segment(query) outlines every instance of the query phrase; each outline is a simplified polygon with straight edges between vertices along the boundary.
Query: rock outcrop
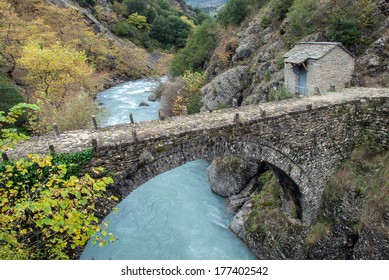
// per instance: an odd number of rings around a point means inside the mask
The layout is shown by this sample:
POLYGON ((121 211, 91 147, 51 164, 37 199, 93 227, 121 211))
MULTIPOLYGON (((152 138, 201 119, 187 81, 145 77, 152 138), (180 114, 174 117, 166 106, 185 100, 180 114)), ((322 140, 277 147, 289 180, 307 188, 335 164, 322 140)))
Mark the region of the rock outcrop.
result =
MULTIPOLYGON (((245 158, 238 157, 229 156, 224 158, 218 158, 214 160, 211 165, 208 169, 208 175, 212 191, 217 194, 223 197, 230 197, 238 194, 242 192, 249 184, 252 180, 259 173, 260 167, 256 162, 243 159, 245 158)), ((251 189, 256 187, 250 186, 251 189)), ((254 185, 256 184, 252 183, 254 185)))
POLYGON ((200 111, 212 111, 220 108, 231 107, 233 98, 237 100, 238 104, 242 102, 243 98, 243 92, 247 87, 250 83, 251 77, 248 67, 244 66, 239 66, 234 68, 233 68, 218 76, 209 83, 204 86, 201 90, 203 105, 200 111))

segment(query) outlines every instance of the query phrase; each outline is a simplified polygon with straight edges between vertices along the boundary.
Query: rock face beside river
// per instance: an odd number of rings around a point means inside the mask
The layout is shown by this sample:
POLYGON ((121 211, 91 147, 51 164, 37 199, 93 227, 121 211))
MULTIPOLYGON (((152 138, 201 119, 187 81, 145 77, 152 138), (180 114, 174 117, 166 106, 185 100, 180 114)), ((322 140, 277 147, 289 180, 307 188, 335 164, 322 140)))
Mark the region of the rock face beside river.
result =
MULTIPOLYGON (((283 55, 291 48, 291 43, 288 39, 288 17, 281 20, 274 20, 275 15, 270 7, 266 5, 259 9, 235 31, 228 30, 219 43, 207 66, 206 72, 208 84, 205 85, 202 91, 204 104, 203 110, 214 110, 220 104, 230 107, 232 98, 240 99, 239 105, 247 105, 260 102, 265 102, 269 100, 269 95, 275 86, 283 85, 284 75, 283 55), (242 68, 246 71, 244 76, 241 72, 242 68)), ((374 16, 378 21, 374 31, 365 39, 372 42, 367 46, 349 47, 356 59, 356 65, 353 81, 357 86, 376 87, 389 87, 389 6, 388 1, 380 0, 377 4, 377 10, 374 16)), ((322 28, 298 40, 302 42, 320 42, 331 41, 331 38, 322 28)))
POLYGON ((245 173, 252 180, 241 180, 244 176, 238 174, 254 163, 240 158, 224 160, 220 159, 214 161, 208 170, 212 189, 226 197, 229 210, 237 213, 229 227, 260 259, 389 259, 389 210, 388 195, 389 191, 388 164, 388 147, 372 148, 365 147, 354 150, 350 160, 343 164, 327 185, 325 189, 319 214, 315 223, 309 226, 302 224, 293 211, 286 212, 283 206, 283 188, 280 184, 275 172, 269 167, 262 165, 254 170, 249 168, 250 172, 245 173), (241 188, 234 188, 237 184, 241 188), (230 162, 232 167, 227 168, 230 162), (360 174, 361 167, 364 171, 360 174))

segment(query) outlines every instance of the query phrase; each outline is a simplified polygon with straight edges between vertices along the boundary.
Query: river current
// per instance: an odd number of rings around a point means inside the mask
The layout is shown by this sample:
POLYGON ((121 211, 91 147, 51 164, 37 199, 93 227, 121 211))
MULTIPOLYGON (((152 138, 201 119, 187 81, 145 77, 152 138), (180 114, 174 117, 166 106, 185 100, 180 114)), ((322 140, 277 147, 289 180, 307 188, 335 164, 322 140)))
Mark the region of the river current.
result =
MULTIPOLYGON (((214 194, 210 188, 207 175, 208 162, 200 160, 191 162, 160 175, 150 180, 135 190, 116 207, 120 208, 118 213, 110 213, 104 220, 109 223, 109 230, 119 239, 114 242, 102 247, 88 243, 80 259, 125 260, 190 260, 194 259, 203 260, 215 259, 226 260, 231 259, 239 260, 256 258, 246 246, 227 228, 233 216, 225 211, 224 199, 214 194)), ((100 125, 104 126, 130 122, 128 114, 132 113, 136 122, 157 119, 160 102, 148 102, 150 106, 146 107, 139 107, 140 101, 147 101, 147 97, 161 81, 155 80, 142 79, 140 80, 123 83, 102 92, 98 96, 98 101, 105 107, 105 113, 99 116, 100 125)))

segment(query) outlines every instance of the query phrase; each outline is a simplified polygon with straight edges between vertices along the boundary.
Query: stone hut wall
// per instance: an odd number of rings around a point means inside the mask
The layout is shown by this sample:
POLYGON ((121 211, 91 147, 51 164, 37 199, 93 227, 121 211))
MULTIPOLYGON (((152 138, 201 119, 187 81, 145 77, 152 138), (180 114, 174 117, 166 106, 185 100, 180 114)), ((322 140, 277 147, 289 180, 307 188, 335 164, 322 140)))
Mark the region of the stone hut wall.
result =
POLYGON ((328 53, 321 58, 315 61, 308 63, 308 69, 307 88, 309 94, 313 94, 315 87, 318 87, 322 92, 329 91, 331 85, 335 85, 336 89, 344 88, 346 82, 350 82, 354 71, 354 58, 350 55, 345 52, 341 47, 337 46, 328 53))
MULTIPOLYGON (((354 69, 354 58, 345 52, 341 47, 337 46, 324 56, 317 60, 308 59, 306 64, 308 68, 306 86, 308 95, 313 95, 317 86, 321 92, 329 91, 331 85, 335 85, 336 89, 344 88, 346 82, 350 82, 354 69)), ((284 73, 288 91, 295 93, 295 88, 298 83, 298 76, 293 71, 293 65, 289 63, 285 63, 284 73)))

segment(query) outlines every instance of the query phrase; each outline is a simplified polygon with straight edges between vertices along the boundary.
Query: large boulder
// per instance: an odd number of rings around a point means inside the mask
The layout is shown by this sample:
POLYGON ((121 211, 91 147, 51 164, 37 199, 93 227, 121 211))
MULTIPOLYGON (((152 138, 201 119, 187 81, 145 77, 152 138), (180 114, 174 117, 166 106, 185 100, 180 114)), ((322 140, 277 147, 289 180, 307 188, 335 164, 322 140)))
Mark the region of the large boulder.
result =
POLYGON ((249 67, 245 66, 238 66, 227 71, 218 76, 210 82, 201 89, 201 93, 203 98, 203 106, 200 111, 212 111, 222 107, 231 107, 233 98, 240 101, 244 98, 242 94, 250 82, 251 78, 251 75, 249 71, 249 67))
POLYGON ((261 167, 254 161, 250 161, 240 157, 228 156, 224 158, 218 158, 214 159, 212 163, 208 169, 208 175, 212 191, 217 194, 223 197, 229 197, 238 194, 247 187, 253 177, 254 178, 258 173, 261 167))
POLYGON ((139 107, 146 107, 150 105, 146 102, 146 101, 142 100, 139 105, 139 107))

